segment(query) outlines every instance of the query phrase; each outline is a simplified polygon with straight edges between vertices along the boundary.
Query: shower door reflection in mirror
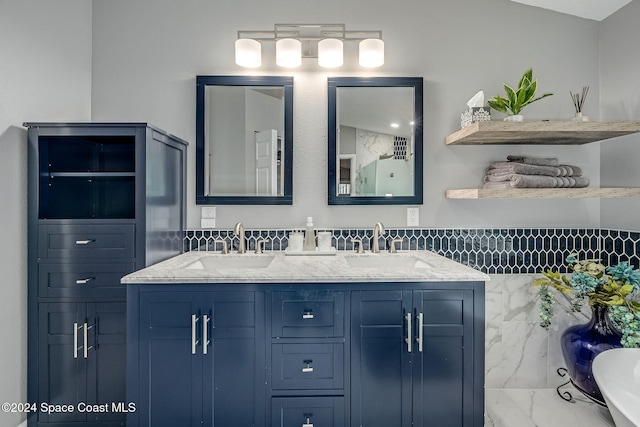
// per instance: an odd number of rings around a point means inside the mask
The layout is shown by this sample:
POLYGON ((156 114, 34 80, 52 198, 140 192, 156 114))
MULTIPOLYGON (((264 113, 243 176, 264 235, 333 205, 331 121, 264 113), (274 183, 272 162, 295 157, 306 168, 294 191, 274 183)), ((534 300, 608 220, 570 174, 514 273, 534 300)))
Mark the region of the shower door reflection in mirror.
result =
POLYGON ((329 204, 422 204, 422 78, 411 78, 384 77, 380 78, 329 78, 329 204))

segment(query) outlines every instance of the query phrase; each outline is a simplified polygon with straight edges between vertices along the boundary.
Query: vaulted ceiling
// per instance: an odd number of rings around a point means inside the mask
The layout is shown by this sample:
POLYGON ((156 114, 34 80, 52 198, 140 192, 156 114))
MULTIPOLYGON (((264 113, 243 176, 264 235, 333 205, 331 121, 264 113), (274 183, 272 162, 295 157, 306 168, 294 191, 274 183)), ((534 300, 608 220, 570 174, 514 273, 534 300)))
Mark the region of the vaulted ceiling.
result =
POLYGON ((583 18, 601 21, 621 8, 633 0, 511 0, 516 2, 552 10, 559 12, 577 16, 583 18))

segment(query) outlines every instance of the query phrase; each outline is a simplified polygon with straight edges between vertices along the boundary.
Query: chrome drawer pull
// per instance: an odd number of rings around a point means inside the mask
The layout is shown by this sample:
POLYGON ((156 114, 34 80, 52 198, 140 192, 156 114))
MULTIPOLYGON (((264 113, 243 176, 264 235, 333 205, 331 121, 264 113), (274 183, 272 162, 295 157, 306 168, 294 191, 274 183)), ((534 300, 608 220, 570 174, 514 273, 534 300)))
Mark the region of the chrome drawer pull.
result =
POLYGON ((85 240, 76 240, 75 243, 77 245, 87 245, 93 242, 95 242, 95 239, 89 239, 85 240))
POLYGON ((79 285, 86 284, 92 280, 94 280, 97 278, 93 277, 88 277, 84 279, 79 279, 74 282, 79 285))
POLYGON ((314 367, 310 366, 313 361, 311 360, 305 360, 302 362, 306 364, 306 367, 302 368, 302 372, 305 373, 309 373, 314 371, 314 367))
POLYGON ((303 422, 302 427, 312 427, 314 426, 313 423, 310 422, 310 417, 307 417, 307 419, 306 423, 304 423, 303 422))
POLYGON ((303 313, 302 318, 305 319, 313 319, 314 317, 314 316, 311 310, 307 310, 303 313))

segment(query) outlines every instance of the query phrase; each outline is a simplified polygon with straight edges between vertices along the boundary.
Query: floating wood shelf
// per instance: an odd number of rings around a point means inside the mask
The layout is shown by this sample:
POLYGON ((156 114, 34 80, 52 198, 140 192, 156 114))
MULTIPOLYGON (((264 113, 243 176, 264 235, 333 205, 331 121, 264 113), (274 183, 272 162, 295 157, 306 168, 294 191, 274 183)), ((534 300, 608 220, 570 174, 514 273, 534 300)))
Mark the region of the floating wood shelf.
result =
POLYGON ((481 188, 461 189, 454 189, 446 190, 446 197, 452 199, 501 199, 534 198, 540 199, 547 198, 611 198, 640 197, 640 188, 632 188, 628 187, 618 188, 596 188, 588 187, 586 188, 537 188, 515 189, 485 189, 481 188))
POLYGON ((447 145, 478 145, 501 144, 526 144, 567 145, 584 144, 640 132, 640 122, 636 121, 601 122, 553 121, 508 122, 498 121, 489 121, 487 122, 476 122, 448 136, 445 141, 447 145))

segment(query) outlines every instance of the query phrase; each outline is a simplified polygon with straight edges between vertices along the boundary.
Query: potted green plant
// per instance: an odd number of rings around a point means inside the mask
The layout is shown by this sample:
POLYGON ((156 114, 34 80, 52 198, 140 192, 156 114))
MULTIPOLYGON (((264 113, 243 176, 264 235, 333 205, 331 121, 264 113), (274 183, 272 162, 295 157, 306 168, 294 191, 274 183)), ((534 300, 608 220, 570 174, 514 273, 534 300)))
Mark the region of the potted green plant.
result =
POLYGON ((503 84, 506 93, 506 97, 497 95, 488 100, 488 104, 493 109, 509 115, 504 121, 522 121, 523 117, 519 114, 524 107, 540 99, 553 95, 552 93, 546 93, 539 97, 535 97, 537 89, 538 81, 533 79, 532 74, 532 67, 523 73, 516 90, 504 82, 503 84))

